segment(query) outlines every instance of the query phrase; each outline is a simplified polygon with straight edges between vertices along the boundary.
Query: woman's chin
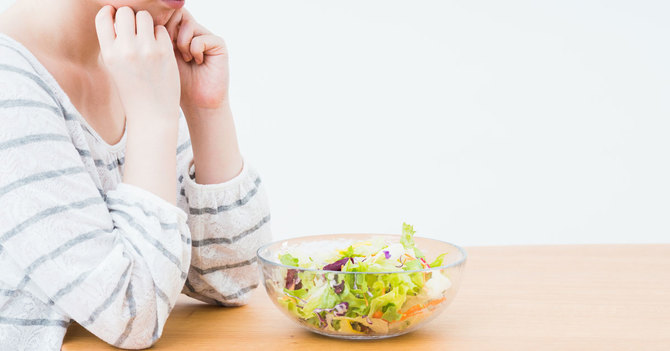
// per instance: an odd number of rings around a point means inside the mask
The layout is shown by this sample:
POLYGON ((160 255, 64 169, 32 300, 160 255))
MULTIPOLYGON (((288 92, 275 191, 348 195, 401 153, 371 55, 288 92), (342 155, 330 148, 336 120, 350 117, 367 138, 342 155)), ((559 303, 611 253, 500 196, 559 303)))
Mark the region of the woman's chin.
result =
POLYGON ((162 11, 159 13, 153 16, 154 18, 154 24, 156 25, 160 25, 164 26, 176 12, 175 10, 169 10, 167 11, 162 11))

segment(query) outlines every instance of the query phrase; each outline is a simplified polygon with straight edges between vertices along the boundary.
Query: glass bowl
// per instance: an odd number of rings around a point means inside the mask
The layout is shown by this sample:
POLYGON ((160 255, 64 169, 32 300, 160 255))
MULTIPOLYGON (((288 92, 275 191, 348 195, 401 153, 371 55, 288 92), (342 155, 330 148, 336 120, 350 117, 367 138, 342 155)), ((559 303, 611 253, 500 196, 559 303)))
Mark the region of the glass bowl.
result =
POLYGON ((282 264, 279 257, 286 253, 307 255, 316 257, 323 253, 330 253, 345 249, 351 245, 380 240, 396 243, 400 243, 400 235, 364 234, 332 234, 302 237, 274 242, 260 247, 257 252, 263 282, 269 297, 282 313, 303 327, 313 332, 333 337, 349 339, 375 339, 392 337, 414 331, 443 312, 454 298, 458 290, 467 255, 463 248, 440 240, 414 237, 416 247, 423 251, 428 262, 447 252, 441 266, 397 272, 345 272, 306 268, 282 264))

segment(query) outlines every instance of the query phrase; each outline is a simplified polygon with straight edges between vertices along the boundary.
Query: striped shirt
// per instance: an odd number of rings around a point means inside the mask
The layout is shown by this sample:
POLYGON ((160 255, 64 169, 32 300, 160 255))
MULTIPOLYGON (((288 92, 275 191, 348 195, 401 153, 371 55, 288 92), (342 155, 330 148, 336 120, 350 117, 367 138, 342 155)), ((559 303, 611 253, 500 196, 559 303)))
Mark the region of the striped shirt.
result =
POLYGON ((176 151, 178 170, 178 205, 174 206, 146 190, 123 183, 125 135, 117 145, 106 144, 78 112, 55 80, 27 49, 6 35, 0 34, 0 350, 59 350, 68 325, 74 320, 108 343, 125 348, 144 348, 154 343, 160 336, 167 318, 181 292, 205 302, 226 306, 240 305, 247 302, 250 291, 259 285, 255 250, 270 239, 269 209, 265 191, 257 172, 247 163, 238 177, 222 184, 202 185, 195 183, 188 129, 184 117, 180 116, 179 142, 176 151))

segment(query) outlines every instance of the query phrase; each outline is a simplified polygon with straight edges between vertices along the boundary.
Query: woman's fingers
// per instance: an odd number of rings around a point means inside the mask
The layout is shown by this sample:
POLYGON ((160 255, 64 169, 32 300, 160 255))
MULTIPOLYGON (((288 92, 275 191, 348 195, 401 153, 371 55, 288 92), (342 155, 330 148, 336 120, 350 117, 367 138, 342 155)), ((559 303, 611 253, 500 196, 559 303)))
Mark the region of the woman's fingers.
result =
POLYGON ((112 6, 107 5, 102 8, 97 14, 95 19, 96 29, 97 34, 99 42, 101 48, 105 48, 110 47, 116 37, 114 27, 114 22, 113 18, 115 10, 112 6))
POLYGON ((160 25, 155 27, 154 32, 155 30, 155 37, 159 45, 167 52, 172 52, 172 44, 168 31, 165 26, 160 25))
POLYGON ((219 37, 215 35, 209 34, 194 37, 191 42, 190 49, 190 53, 194 59, 197 64, 203 64, 206 55, 219 54, 225 53, 225 44, 223 40, 219 37))
POLYGON ((185 62, 189 62, 193 58, 190 51, 191 42, 194 36, 194 25, 192 22, 182 21, 181 25, 180 25, 176 43, 177 47, 182 54, 182 56, 185 62))
POLYGON ((140 11, 135 15, 136 24, 136 28, 138 38, 143 39, 155 39, 153 18, 148 11, 140 11))
POLYGON ((179 28, 179 24, 180 24, 182 20, 183 14, 182 10, 176 10, 171 17, 165 25, 170 37, 173 42, 176 42, 176 39, 179 28))
POLYGON ((135 28, 135 24, 136 24, 134 11, 129 7, 120 7, 116 12, 115 24, 116 30, 116 34, 118 38, 129 38, 135 36, 136 32, 135 28))

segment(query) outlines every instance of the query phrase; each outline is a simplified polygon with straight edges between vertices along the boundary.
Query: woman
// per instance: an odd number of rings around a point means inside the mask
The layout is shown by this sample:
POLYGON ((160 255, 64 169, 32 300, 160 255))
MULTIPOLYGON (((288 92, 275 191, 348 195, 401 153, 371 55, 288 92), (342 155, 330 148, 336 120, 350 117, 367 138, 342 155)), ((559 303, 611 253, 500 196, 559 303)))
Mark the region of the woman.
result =
POLYGON ((74 320, 111 345, 126 348, 145 348, 155 343, 180 292, 209 303, 227 306, 243 305, 257 284, 255 250, 270 238, 268 203, 258 174, 241 159, 228 98, 228 61, 224 41, 201 27, 183 7, 183 0, 19 0, 0 17, 0 256, 0 350, 59 350, 68 324, 74 320))

